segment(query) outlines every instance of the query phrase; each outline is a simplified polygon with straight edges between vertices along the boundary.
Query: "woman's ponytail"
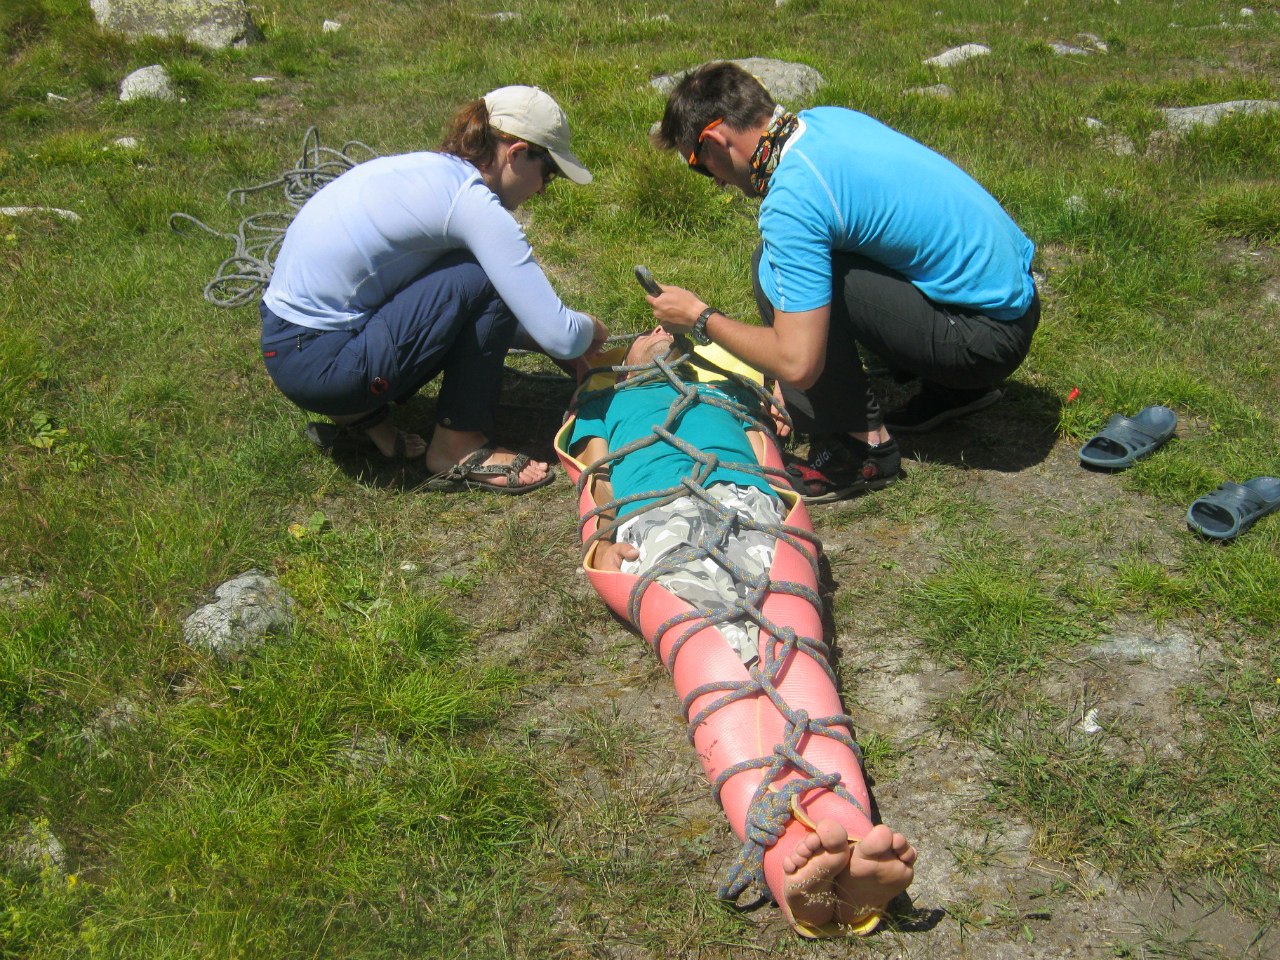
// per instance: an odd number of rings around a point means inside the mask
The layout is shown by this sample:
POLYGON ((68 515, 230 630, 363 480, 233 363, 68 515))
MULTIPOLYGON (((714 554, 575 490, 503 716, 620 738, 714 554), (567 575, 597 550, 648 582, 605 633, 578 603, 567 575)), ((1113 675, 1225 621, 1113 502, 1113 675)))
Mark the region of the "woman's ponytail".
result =
POLYGON ((500 136, 489 126, 489 113, 484 99, 480 98, 462 105, 455 113, 446 127, 444 139, 440 151, 467 161, 478 167, 484 167, 493 162, 500 136))

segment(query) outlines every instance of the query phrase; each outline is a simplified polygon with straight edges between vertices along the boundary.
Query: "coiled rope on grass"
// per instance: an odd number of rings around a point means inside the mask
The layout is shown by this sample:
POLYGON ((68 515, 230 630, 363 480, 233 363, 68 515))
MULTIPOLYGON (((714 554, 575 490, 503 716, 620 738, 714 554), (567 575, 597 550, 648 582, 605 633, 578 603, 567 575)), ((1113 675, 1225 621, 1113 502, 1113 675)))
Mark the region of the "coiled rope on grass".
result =
POLYGON ((643 594, 662 576, 704 559, 710 559, 732 575, 740 596, 720 610, 694 607, 663 622, 652 635, 656 653, 666 632, 683 626, 663 663, 672 674, 681 648, 703 629, 731 621, 751 620, 774 641, 762 643, 763 655, 748 669, 749 679, 708 682, 691 691, 681 700, 691 743, 699 726, 719 710, 738 701, 763 694, 785 719, 783 736, 770 755, 744 760, 720 772, 711 787, 718 804, 725 784, 735 775, 755 768, 765 771, 748 808, 744 843, 717 895, 733 903, 750 887, 765 891, 764 854, 783 834, 799 797, 813 789, 828 789, 870 818, 869 811, 840 783, 840 773, 824 772, 804 758, 799 747, 808 735, 828 737, 850 748, 861 762, 861 749, 852 736, 853 719, 845 714, 817 718, 789 705, 777 687, 791 657, 806 654, 820 666, 834 687, 837 681, 830 664, 830 647, 820 638, 799 635, 793 628, 774 623, 761 609, 768 594, 788 594, 805 600, 821 615, 821 597, 806 584, 749 574, 729 557, 721 545, 734 530, 757 530, 791 545, 808 560, 818 581, 817 537, 810 531, 790 525, 762 522, 731 509, 710 495, 703 484, 719 465, 789 485, 783 471, 753 463, 722 462, 676 436, 677 423, 693 404, 709 403, 728 411, 741 423, 773 434, 766 418, 754 411, 771 410, 789 422, 787 415, 759 385, 685 350, 674 362, 660 356, 649 364, 611 368, 623 378, 610 388, 581 394, 578 407, 610 392, 666 382, 677 392, 663 423, 655 425, 649 435, 635 439, 586 466, 576 483, 579 496, 595 476, 606 475, 612 465, 638 450, 657 443, 668 443, 694 460, 692 471, 673 487, 636 493, 596 506, 581 517, 580 530, 596 517, 607 520, 584 543, 584 559, 597 541, 613 540, 620 525, 616 512, 624 505, 650 501, 629 514, 626 519, 692 495, 716 513, 717 522, 703 530, 700 541, 673 551, 639 577, 628 598, 628 618, 638 627, 643 594), (689 363, 724 375, 754 398, 751 408, 721 391, 701 391, 679 373, 689 363), (694 702, 715 691, 723 694, 691 716, 694 702), (806 542, 815 549, 812 553, 801 546, 806 542))
POLYGON ((364 142, 352 140, 335 149, 320 145, 317 127, 311 126, 304 134, 299 162, 274 179, 252 186, 228 191, 227 198, 244 204, 249 196, 280 188, 292 211, 275 211, 253 214, 243 219, 233 233, 220 232, 187 213, 175 212, 168 217, 171 228, 178 231, 193 225, 234 245, 234 253, 222 262, 214 277, 204 288, 205 299, 213 305, 228 308, 238 307, 258 299, 269 281, 283 236, 297 209, 325 185, 360 163, 380 155, 364 142))
MULTIPOLYGON (((291 210, 262 212, 243 218, 232 234, 217 230, 195 217, 183 212, 170 213, 169 224, 176 233, 194 227, 233 244, 234 253, 222 262, 213 278, 202 290, 206 301, 217 307, 234 308, 255 302, 260 298, 270 280, 283 237, 297 210, 324 186, 360 163, 381 155, 363 141, 349 140, 337 149, 320 145, 318 128, 311 126, 304 134, 299 162, 276 178, 256 185, 228 190, 227 198, 243 205, 249 196, 281 188, 291 210)), ((508 364, 505 369, 514 376, 530 380, 572 383, 572 378, 563 374, 524 370, 508 364)), ((536 351, 513 348, 509 356, 544 356, 536 351)))

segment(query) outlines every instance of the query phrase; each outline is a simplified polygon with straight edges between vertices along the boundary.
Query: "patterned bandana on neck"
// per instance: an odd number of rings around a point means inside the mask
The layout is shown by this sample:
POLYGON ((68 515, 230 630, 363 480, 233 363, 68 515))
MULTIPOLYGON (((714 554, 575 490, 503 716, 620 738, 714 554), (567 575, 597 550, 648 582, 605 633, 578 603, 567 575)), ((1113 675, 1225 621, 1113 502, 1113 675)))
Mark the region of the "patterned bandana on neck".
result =
POLYGON ((799 123, 797 116, 778 107, 768 127, 762 135, 750 161, 750 184, 757 194, 763 197, 767 194, 772 174, 781 156, 783 146, 797 128, 799 123))

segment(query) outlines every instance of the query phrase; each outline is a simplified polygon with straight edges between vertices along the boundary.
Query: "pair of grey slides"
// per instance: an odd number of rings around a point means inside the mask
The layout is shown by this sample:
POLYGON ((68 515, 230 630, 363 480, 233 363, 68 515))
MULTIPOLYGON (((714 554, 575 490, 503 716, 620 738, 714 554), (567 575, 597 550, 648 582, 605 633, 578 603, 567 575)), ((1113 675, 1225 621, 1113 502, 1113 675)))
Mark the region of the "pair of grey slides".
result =
MULTIPOLYGON (((1249 529, 1256 520, 1280 508, 1280 477, 1260 476, 1241 484, 1227 482, 1192 503, 1187 514, 1187 527, 1204 537, 1217 540, 1230 540, 1249 529)), ((1177 421, 1176 415, 1169 407, 1147 406, 1132 418, 1115 414, 1105 426, 1078 451, 1082 464, 1100 470, 1117 470, 1126 468, 1151 453, 1173 436, 1177 421)))

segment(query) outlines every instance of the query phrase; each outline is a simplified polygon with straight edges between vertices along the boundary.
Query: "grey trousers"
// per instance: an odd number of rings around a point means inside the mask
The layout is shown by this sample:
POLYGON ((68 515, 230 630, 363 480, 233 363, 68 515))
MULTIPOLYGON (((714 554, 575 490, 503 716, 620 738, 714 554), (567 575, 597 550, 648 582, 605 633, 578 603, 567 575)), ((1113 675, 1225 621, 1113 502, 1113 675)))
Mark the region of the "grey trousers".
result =
MULTIPOLYGON (((633 544, 640 552, 638 560, 622 562, 621 568, 626 574, 645 575, 677 549, 717 547, 749 577, 768 576, 776 548, 776 536, 735 525, 722 537, 709 544, 722 519, 719 513, 699 498, 685 495, 664 506, 638 512, 618 527, 616 542, 633 544)), ((748 590, 729 570, 705 553, 673 570, 656 576, 654 580, 692 606, 713 615, 728 612, 735 603, 747 596, 748 590)), ((722 482, 709 485, 707 492, 729 512, 777 528, 785 521, 782 501, 757 488, 722 482)), ((757 659, 758 625, 748 617, 738 617, 719 623, 720 632, 746 665, 757 659)))

